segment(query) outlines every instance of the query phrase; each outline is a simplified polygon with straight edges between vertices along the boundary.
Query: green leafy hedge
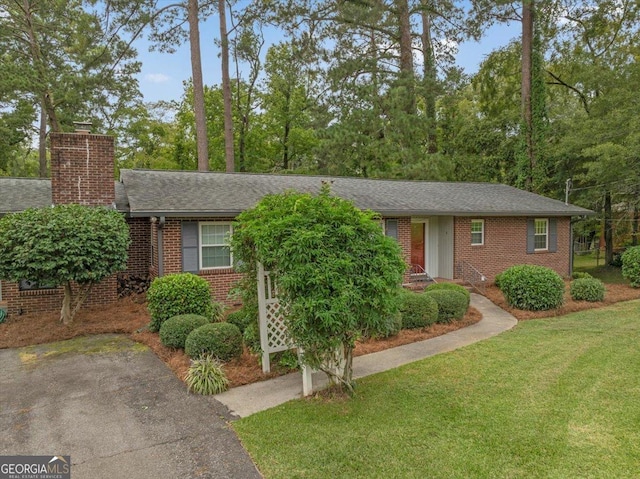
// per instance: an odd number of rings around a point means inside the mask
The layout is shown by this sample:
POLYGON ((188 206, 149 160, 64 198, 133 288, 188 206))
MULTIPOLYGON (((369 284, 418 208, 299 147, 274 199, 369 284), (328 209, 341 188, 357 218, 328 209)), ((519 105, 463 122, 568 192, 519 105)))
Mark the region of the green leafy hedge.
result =
POLYGON ((570 294, 573 300, 580 301, 598 302, 604 300, 605 292, 605 287, 603 282, 598 279, 590 277, 592 278, 580 278, 571 282, 570 287, 570 294))
POLYGON ((436 289, 423 293, 431 298, 437 303, 438 311, 438 318, 437 322, 442 323, 448 323, 463 318, 468 308, 468 301, 466 296, 460 292, 452 289, 436 289))
POLYGON ((184 314, 196 314, 216 322, 221 318, 222 306, 218 303, 214 303, 211 297, 209 284, 205 279, 190 273, 181 273, 160 277, 153 280, 147 293, 148 309, 151 315, 150 330, 154 332, 158 332, 163 322, 172 317, 184 314))
POLYGON ((632 287, 640 287, 640 246, 635 246, 627 249, 622 255, 622 275, 629 280, 632 287))
POLYGON ((237 326, 225 322, 217 323, 207 324, 192 331, 188 336, 185 342, 185 353, 192 358, 198 358, 206 354, 210 354, 221 361, 228 361, 241 355, 243 350, 242 345, 242 335, 237 326))
POLYGON ((470 292, 464 287, 458 284, 452 283, 443 282, 441 283, 435 283, 428 286, 424 291, 427 292, 437 290, 451 290, 456 291, 464 295, 467 299, 467 307, 470 303, 470 292))
POLYGON ((577 280, 575 279, 589 278, 593 278, 593 276, 589 273, 585 272, 581 272, 577 271, 579 272, 573 272, 572 277, 572 279, 577 280))
POLYGON ((513 307, 524 310, 537 311, 553 309, 562 305, 565 286, 563 279, 552 269, 545 267, 533 265, 519 265, 508 268, 500 276, 500 287, 508 303, 513 307))
POLYGON ((415 329, 428 326, 438 321, 438 303, 430 296, 423 293, 416 293, 411 291, 403 290, 400 297, 400 309, 402 321, 402 328, 407 329, 415 329))
POLYGON ((173 316, 160 325, 159 336, 162 344, 168 347, 184 349, 186 338, 193 330, 210 322, 210 320, 203 316, 192 314, 173 316))
POLYGON ((257 318, 250 312, 243 308, 228 314, 226 318, 226 322, 236 325, 240 330, 243 334, 248 325, 252 322, 257 322, 257 318))

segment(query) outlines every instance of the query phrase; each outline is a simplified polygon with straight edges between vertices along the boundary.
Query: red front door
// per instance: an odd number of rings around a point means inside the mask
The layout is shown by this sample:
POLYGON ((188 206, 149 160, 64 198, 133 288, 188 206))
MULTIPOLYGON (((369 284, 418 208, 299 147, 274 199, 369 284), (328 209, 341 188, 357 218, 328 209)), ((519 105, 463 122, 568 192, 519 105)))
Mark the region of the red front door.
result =
POLYGON ((411 223, 411 261, 412 265, 419 265, 423 269, 425 269, 425 223, 411 223))

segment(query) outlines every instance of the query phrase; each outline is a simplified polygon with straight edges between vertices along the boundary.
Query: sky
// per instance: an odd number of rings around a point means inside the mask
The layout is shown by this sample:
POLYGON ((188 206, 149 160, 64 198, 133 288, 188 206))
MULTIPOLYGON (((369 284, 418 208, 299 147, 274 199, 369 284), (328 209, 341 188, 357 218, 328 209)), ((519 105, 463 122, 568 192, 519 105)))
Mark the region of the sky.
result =
MULTIPOLYGON (((139 78, 140 89, 146 102, 153 102, 161 100, 179 100, 183 92, 183 82, 191 77, 190 55, 188 43, 182 44, 174 54, 155 52, 149 52, 149 42, 145 39, 140 39, 135 43, 142 66, 139 78)), ((458 46, 457 64, 462 67, 470 74, 476 72, 483 59, 493 50, 508 43, 520 35, 519 24, 501 24, 489 28, 480 42, 469 41, 458 46)), ((206 85, 220 84, 220 68, 219 49, 214 43, 214 39, 219 37, 218 25, 216 16, 212 16, 200 25, 202 63, 203 67, 203 80, 206 85)), ((269 43, 275 43, 280 40, 276 33, 266 36, 267 42, 263 48, 265 53, 269 43)))

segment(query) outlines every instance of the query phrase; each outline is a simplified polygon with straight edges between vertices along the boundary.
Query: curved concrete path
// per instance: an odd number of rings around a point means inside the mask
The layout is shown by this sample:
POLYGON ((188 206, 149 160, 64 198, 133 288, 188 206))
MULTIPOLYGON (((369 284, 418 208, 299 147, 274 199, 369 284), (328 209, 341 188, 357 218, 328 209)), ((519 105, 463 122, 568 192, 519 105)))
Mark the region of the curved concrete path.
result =
MULTIPOLYGON (((517 320, 510 314, 495 305, 485 297, 477 294, 471 294, 471 305, 480 311, 483 316, 482 320, 471 326, 451 332, 441 336, 354 358, 353 373, 355 379, 391 369, 438 354, 454 350, 493 336, 512 328, 517 324, 517 320)), ((214 397, 228 408, 234 416, 244 417, 279 405, 288 401, 302 397, 302 378, 300 373, 293 373, 284 376, 235 388, 214 397)), ((326 374, 318 372, 313 374, 313 384, 315 390, 327 384, 326 374)))

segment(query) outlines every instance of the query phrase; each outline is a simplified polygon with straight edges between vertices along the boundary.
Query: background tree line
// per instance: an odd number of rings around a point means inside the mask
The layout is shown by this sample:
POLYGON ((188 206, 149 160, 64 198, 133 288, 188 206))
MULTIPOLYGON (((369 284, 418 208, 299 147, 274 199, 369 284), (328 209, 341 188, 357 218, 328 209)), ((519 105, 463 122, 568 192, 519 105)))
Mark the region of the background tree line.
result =
POLYGON ((0 175, 47 176, 45 145, 48 132, 72 129, 72 119, 92 118, 95 130, 118 136, 118 167, 309 173, 392 178, 504 182, 563 200, 567 178, 572 178, 571 201, 602 212, 610 245, 615 210, 627 211, 628 229, 637 233, 640 153, 639 4, 634 0, 277 0, 263 1, 143 0, 132 4, 123 0, 0 0, 0 175), (183 42, 189 42, 193 75, 180 100, 144 105, 135 76, 140 67, 133 44, 142 36, 149 38, 156 49, 169 52, 183 42), (455 61, 455 44, 481 39, 491 24, 515 21, 521 25, 521 37, 489 54, 474 74, 466 74, 455 61), (198 25, 211 16, 218 18, 220 57, 201 59, 198 25), (220 62, 222 82, 214 85, 202 78, 202 62, 220 62), (264 29, 281 33, 276 43, 268 43, 264 29))

